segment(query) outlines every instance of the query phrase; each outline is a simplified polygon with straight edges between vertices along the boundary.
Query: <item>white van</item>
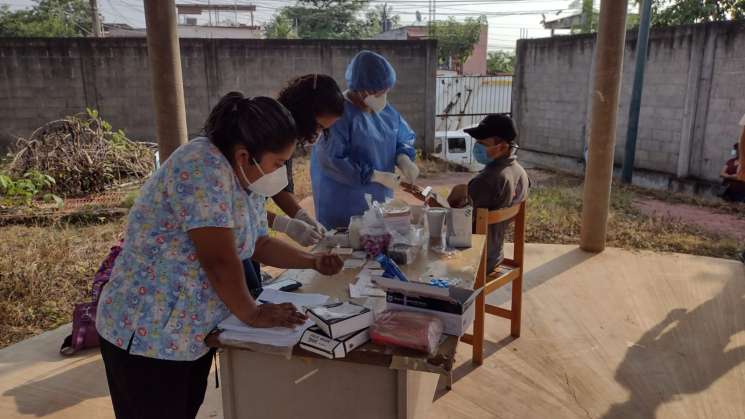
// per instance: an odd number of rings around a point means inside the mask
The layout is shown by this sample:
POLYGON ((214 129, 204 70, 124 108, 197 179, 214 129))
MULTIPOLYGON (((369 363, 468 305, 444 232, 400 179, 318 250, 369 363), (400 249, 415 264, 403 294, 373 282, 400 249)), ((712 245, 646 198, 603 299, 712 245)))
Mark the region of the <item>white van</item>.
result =
POLYGON ((436 132, 435 139, 434 156, 441 159, 458 165, 466 168, 471 172, 477 172, 483 169, 484 165, 478 162, 473 158, 472 151, 475 141, 472 137, 460 129, 459 131, 440 131, 436 132))

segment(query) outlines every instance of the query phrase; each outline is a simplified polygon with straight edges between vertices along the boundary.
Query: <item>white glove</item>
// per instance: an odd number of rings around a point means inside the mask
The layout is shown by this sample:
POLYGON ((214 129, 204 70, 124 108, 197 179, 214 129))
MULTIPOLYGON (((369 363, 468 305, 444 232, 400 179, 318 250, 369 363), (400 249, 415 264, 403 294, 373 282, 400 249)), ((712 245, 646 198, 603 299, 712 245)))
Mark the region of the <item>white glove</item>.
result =
POLYGON ((383 172, 374 170, 371 179, 372 182, 378 183, 390 189, 396 189, 400 182, 400 178, 397 174, 388 172, 383 172))
POLYGON ((278 215, 274 217, 274 222, 271 227, 275 230, 286 234, 295 241, 302 246, 308 246, 317 244, 322 239, 322 235, 316 231, 312 226, 303 221, 297 219, 293 219, 283 215, 278 215))
POLYGON ((407 155, 403 154, 399 154, 397 158, 397 166, 401 171, 403 175, 404 180, 408 183, 413 184, 416 180, 420 172, 418 168, 407 155))
POLYGON ((312 217, 305 210, 301 208, 296 214, 294 218, 302 221, 308 224, 316 230, 321 236, 325 235, 326 231, 325 227, 312 217))

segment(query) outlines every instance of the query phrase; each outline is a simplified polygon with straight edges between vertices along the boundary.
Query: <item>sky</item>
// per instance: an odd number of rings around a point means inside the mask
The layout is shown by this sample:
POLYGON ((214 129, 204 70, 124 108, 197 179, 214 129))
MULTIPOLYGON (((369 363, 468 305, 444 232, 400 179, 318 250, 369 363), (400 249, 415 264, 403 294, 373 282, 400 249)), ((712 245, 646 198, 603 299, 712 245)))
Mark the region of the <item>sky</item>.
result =
MULTIPOLYGON (((550 32, 541 28, 541 22, 544 14, 547 21, 574 14, 576 10, 570 10, 571 0, 436 0, 436 19, 444 19, 451 15, 459 20, 486 14, 489 24, 489 50, 512 50, 517 39, 526 37, 533 38, 550 36, 550 32)), ((99 0, 99 9, 106 23, 125 23, 138 28, 144 27, 145 23, 142 0, 99 0)), ((294 4, 294 1, 278 0, 176 0, 180 4, 198 3, 227 4, 254 4, 258 7, 254 15, 255 23, 261 25, 267 23, 280 7, 294 4)), ((429 0, 375 0, 370 3, 376 5, 387 4, 393 8, 393 13, 401 16, 401 24, 410 24, 415 22, 417 10, 421 13, 424 25, 429 18, 429 0)), ((32 0, 0 0, 0 4, 7 4, 13 9, 33 6, 32 0)), ((250 23, 250 14, 238 14, 239 23, 250 23)), ((234 20, 234 13, 221 13, 220 18, 234 20)), ((208 19, 206 14, 199 18, 199 23, 206 23, 208 19)), ((213 13, 213 20, 218 18, 213 13)))

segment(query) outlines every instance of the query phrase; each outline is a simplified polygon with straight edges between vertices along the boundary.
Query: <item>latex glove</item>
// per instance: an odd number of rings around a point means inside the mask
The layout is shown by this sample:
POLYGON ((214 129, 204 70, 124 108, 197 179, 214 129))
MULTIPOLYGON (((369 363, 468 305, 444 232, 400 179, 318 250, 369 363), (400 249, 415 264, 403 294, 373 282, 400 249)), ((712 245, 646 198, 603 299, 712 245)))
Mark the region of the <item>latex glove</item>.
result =
POLYGON ((390 189, 396 189, 400 182, 400 177, 394 173, 377 171, 378 170, 374 170, 371 179, 372 182, 378 183, 390 189))
POLYGON ((273 225, 271 226, 274 230, 282 232, 286 234, 295 241, 302 246, 308 246, 317 244, 321 240, 323 236, 314 229, 314 227, 299 219, 293 219, 283 215, 275 216, 273 225))
POLYGON ((326 235, 326 231, 325 227, 312 217, 305 210, 301 208, 296 214, 294 218, 302 221, 310 225, 322 236, 326 235))
POLYGON ((399 154, 397 158, 397 166, 401 171, 403 175, 404 180, 408 183, 413 184, 418 177, 420 172, 418 168, 407 155, 403 154, 399 154))

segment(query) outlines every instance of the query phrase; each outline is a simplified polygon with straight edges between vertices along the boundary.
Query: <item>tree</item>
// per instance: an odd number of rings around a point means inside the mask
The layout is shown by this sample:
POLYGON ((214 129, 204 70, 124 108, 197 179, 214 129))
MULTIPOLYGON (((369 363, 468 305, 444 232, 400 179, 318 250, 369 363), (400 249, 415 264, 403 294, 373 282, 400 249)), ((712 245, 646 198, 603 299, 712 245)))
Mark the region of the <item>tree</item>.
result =
POLYGON ((655 26, 665 26, 689 24, 718 21, 722 21, 732 19, 745 19, 745 0, 653 0, 652 9, 652 24, 655 26))
POLYGON ((15 11, 11 11, 7 5, 0 7, 0 36, 9 37, 70 37, 85 36, 89 34, 92 23, 90 8, 87 1, 83 0, 34 0, 35 4, 30 8, 15 11))
POLYGON ((516 58, 515 54, 507 51, 492 51, 488 53, 487 62, 487 73, 491 75, 502 73, 514 73, 514 66, 516 58))
POLYGON ((267 38, 276 39, 295 39, 299 37, 294 27, 294 22, 290 20, 287 16, 282 15, 278 15, 268 24, 267 24, 265 29, 267 38))
POLYGON ((381 31, 384 15, 389 22, 398 23, 398 16, 390 16, 391 10, 380 7, 368 10, 369 0, 300 0, 293 6, 287 6, 280 9, 267 26, 266 37, 271 38, 283 38, 292 37, 293 32, 298 38, 311 39, 356 39, 369 38, 381 31), (287 29, 289 25, 294 27, 294 32, 287 29))
POLYGON ((373 33, 379 33, 391 30, 399 26, 400 26, 400 16, 394 14, 393 7, 386 4, 381 5, 377 5, 372 9, 368 10, 365 15, 368 26, 373 33))
POLYGON ((458 22, 452 17, 445 21, 432 22, 430 37, 437 40, 438 44, 438 60, 440 64, 448 64, 453 60, 457 71, 460 71, 464 62, 473 54, 474 44, 479 40, 482 26, 487 24, 485 16, 483 16, 477 19, 469 18, 462 22, 458 22))

